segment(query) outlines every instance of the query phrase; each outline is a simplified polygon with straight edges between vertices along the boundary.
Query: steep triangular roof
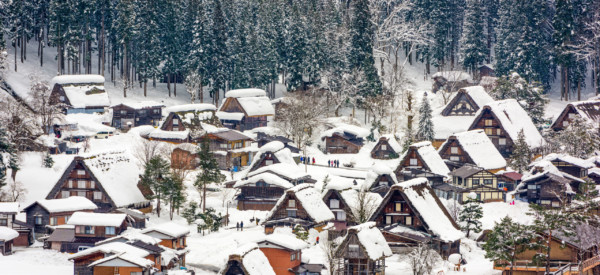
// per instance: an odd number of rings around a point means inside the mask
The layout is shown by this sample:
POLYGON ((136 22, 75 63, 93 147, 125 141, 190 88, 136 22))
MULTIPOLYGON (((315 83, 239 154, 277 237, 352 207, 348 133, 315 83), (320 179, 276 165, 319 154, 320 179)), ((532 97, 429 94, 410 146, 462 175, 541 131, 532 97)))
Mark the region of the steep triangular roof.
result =
POLYGON ((368 222, 348 228, 346 235, 338 247, 335 253, 338 257, 342 257, 342 253, 346 250, 346 248, 349 243, 351 236, 357 236, 358 244, 367 256, 373 261, 392 256, 393 254, 385 238, 381 232, 376 226, 375 222, 368 222))
POLYGON ((498 169, 506 167, 506 161, 483 130, 474 130, 455 134, 449 137, 441 146, 439 150, 440 155, 447 150, 449 145, 452 140, 456 140, 459 146, 466 154, 474 165, 486 169, 498 169))
POLYGON ((221 270, 220 274, 228 274, 227 272, 234 262, 241 268, 245 275, 275 275, 275 273, 268 260, 268 259, 260 249, 256 243, 248 243, 236 249, 233 253, 229 255, 228 261, 224 268, 221 270))
POLYGON ((373 147, 372 151, 379 149, 382 144, 386 144, 390 146, 390 147, 396 154, 400 155, 401 152, 402 154, 402 147, 398 142, 394 136, 395 135, 384 135, 380 137, 380 138, 374 147, 373 147))
POLYGON ((416 178, 400 183, 394 185, 385 196, 377 209, 371 217, 370 221, 375 221, 376 218, 384 213, 385 206, 388 204, 395 193, 398 191, 407 202, 412 211, 418 215, 428 233, 437 237, 445 241, 455 241, 463 237, 463 233, 459 229, 459 227, 450 215, 431 187, 429 186, 426 178, 416 178))
POLYGON ((286 207, 283 202, 292 197, 296 199, 298 204, 300 204, 310 218, 312 222, 321 223, 334 220, 334 215, 323 201, 321 196, 317 189, 316 189, 309 184, 301 184, 287 190, 280 198, 270 212, 266 215, 265 222, 269 221, 278 210, 283 207, 286 207))
POLYGON ((576 113, 583 119, 588 122, 596 128, 600 122, 600 101, 597 97, 593 99, 584 101, 572 102, 566 105, 558 117, 556 118, 551 127, 552 128, 558 127, 557 123, 564 120, 568 112, 572 110, 576 113))
POLYGON ((408 150, 402 155, 400 165, 398 168, 399 169, 403 168, 402 163, 404 163, 411 152, 416 152, 417 156, 421 160, 423 164, 425 169, 435 174, 441 175, 446 177, 450 171, 444 161, 429 141, 424 141, 410 145, 408 150))
POLYGON ((471 86, 467 87, 461 88, 451 100, 445 107, 442 112, 442 116, 448 116, 456 104, 457 104, 463 99, 470 104, 473 110, 476 111, 478 110, 486 104, 494 101, 492 97, 488 95, 484 88, 481 86, 471 86))

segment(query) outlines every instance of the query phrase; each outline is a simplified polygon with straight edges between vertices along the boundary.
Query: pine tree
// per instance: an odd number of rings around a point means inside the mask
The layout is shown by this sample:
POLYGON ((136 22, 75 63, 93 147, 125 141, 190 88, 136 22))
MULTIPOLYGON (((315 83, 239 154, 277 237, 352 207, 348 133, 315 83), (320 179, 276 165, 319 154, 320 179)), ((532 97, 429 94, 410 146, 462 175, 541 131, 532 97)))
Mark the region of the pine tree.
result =
POLYGON ((478 65, 482 64, 488 55, 488 51, 486 41, 481 38, 485 37, 484 32, 485 24, 483 0, 467 0, 467 11, 464 20, 464 29, 461 41, 461 60, 463 67, 467 69, 473 74, 476 70, 478 65))
POLYGON ((219 169, 218 164, 214 156, 210 151, 208 141, 209 140, 203 139, 201 145, 200 152, 199 150, 197 154, 199 159, 199 167, 198 167, 201 171, 198 173, 194 184, 198 189, 202 189, 202 212, 206 212, 206 192, 208 184, 215 182, 221 182, 224 176, 221 173, 219 169))
POLYGON ((157 214, 160 218, 160 209, 162 197, 165 189, 164 186, 167 179, 171 177, 169 169, 169 163, 160 156, 153 156, 148 162, 145 167, 144 174, 142 175, 141 182, 142 185, 152 190, 153 194, 151 198, 157 200, 157 214))
POLYGON ((531 241, 537 237, 531 226, 527 226, 513 221, 510 217, 506 216, 498 224, 497 222, 490 233, 488 233, 488 239, 482 248, 486 251, 485 257, 494 261, 505 261, 510 264, 509 274, 513 274, 513 268, 517 259, 516 256, 530 249, 535 248, 531 245, 531 241))
POLYGON ((207 48, 206 53, 209 58, 207 65, 208 76, 211 81, 211 89, 210 93, 214 100, 215 105, 219 105, 219 91, 225 91, 225 86, 227 78, 227 72, 229 61, 227 42, 227 32, 225 19, 221 3, 221 0, 212 0, 210 12, 211 18, 211 23, 209 33, 209 42, 207 48))
POLYGON ((525 139, 524 131, 522 130, 519 132, 517 140, 514 142, 512 154, 510 155, 509 162, 509 166, 521 173, 526 170, 531 161, 532 154, 530 148, 525 139))
POLYGON ((146 1, 139 1, 135 4, 139 5, 137 9, 138 13, 136 17, 136 30, 135 37, 137 48, 136 54, 138 57, 136 69, 140 83, 143 84, 144 96, 147 96, 147 82, 154 77, 159 76, 158 67, 161 61, 159 49, 160 49, 159 28, 159 24, 158 5, 156 0, 148 0, 146 1))
POLYGON ((49 153, 46 153, 43 162, 43 166, 47 168, 52 168, 54 164, 54 161, 52 157, 49 153))
POLYGON ((466 236, 469 237, 471 231, 477 233, 481 232, 481 223, 480 219, 483 217, 483 213, 480 200, 479 201, 474 193, 470 193, 467 200, 464 205, 463 209, 461 211, 459 217, 459 221, 464 224, 461 227, 462 230, 466 231, 466 236))
POLYGON ((558 149, 563 152, 575 157, 584 158, 590 157, 595 152, 600 149, 600 137, 597 132, 587 121, 579 117, 578 118, 572 119, 567 128, 557 133, 553 140, 560 145, 558 149))
POLYGON ((185 202, 186 197, 184 191, 183 180, 176 176, 171 174, 163 180, 162 185, 162 199, 164 203, 169 205, 169 217, 172 221, 174 214, 175 210, 178 210, 185 202))
POLYGON ((2 127, 0 127, 0 188, 6 185, 7 165, 6 167, 5 159, 4 159, 6 155, 9 155, 10 159, 12 159, 12 155, 15 152, 14 145, 8 140, 6 131, 7 130, 2 127))
POLYGON ((356 69, 364 73, 366 80, 365 84, 360 89, 360 93, 364 96, 373 96, 381 93, 382 87, 375 65, 373 54, 373 38, 374 28, 371 17, 368 0, 357 0, 353 2, 353 15, 350 27, 351 43, 348 57, 350 69, 356 69))
POLYGON ((123 88, 123 93, 124 97, 127 97, 127 88, 130 84, 131 80, 127 77, 129 73, 128 69, 130 65, 129 63, 128 65, 131 48, 131 43, 134 38, 135 26, 135 15, 133 1, 131 0, 120 0, 116 7, 117 16, 113 28, 119 40, 119 45, 121 45, 123 50, 122 56, 123 64, 121 72, 124 83, 123 88))
POLYGON ((416 135, 419 140, 423 140, 432 141, 434 138, 434 129, 432 119, 432 111, 426 92, 422 99, 421 105, 419 109, 419 122, 418 129, 416 135))
POLYGON ((497 81, 497 86, 489 93, 492 97, 499 100, 512 98, 517 100, 523 109, 527 112, 534 123, 538 128, 542 128, 543 124, 548 123, 544 116, 545 107, 548 102, 547 98, 544 94, 544 89, 536 82, 532 81, 528 81, 520 76, 518 73, 513 72, 505 77, 499 77, 497 81))

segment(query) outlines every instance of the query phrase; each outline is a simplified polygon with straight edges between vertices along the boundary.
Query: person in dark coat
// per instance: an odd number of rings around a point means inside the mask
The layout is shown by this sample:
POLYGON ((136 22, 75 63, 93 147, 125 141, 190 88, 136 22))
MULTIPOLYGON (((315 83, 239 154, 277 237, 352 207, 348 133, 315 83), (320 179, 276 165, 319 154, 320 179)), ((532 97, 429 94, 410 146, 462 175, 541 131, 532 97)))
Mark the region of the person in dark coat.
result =
POLYGON ((240 224, 238 221, 236 224, 236 231, 239 231, 240 224))
POLYGON ((244 224, 242 220, 240 223, 240 230, 243 231, 243 228, 244 224))

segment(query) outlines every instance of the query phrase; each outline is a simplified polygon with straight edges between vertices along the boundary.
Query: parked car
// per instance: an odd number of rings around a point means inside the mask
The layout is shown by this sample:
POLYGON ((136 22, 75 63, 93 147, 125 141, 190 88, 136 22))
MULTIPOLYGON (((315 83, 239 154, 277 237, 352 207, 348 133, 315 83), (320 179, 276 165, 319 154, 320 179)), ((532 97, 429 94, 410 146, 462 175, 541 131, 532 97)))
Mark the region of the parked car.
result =
POLYGON ((102 132, 98 132, 95 136, 96 139, 106 139, 110 136, 113 136, 114 134, 114 132, 110 131, 100 131, 102 132))

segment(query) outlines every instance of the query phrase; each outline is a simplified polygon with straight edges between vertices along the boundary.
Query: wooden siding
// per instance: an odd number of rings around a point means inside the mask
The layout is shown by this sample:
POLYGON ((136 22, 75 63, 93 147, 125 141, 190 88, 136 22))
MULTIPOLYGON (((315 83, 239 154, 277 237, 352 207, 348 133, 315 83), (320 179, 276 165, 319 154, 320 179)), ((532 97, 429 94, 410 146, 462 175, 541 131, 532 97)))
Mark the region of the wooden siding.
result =
POLYGON ((505 158, 509 156, 512 152, 514 143, 513 142, 497 119, 487 107, 481 112, 483 112, 475 122, 468 130, 483 129, 486 134, 490 139, 494 145, 498 150, 505 158), (499 143, 502 139, 505 141, 503 145, 499 143), (491 125, 489 122, 486 126, 486 120, 491 121, 491 125))
POLYGON ((395 152, 389 144, 389 143, 386 138, 380 138, 378 142, 372 150, 371 153, 371 157, 377 159, 390 159, 399 157, 400 152, 395 152), (383 148, 385 145, 385 149, 383 148))
POLYGON ((132 122, 131 127, 136 127, 142 125, 150 125, 157 126, 162 118, 162 108, 159 106, 140 109, 135 109, 125 105, 121 104, 113 107, 113 113, 112 126, 116 128, 125 129, 129 128, 128 122, 132 122))
POLYGON ((240 131, 251 130, 255 128, 267 126, 267 116, 248 116, 247 114, 238 101, 237 98, 226 98, 225 101, 219 111, 223 112, 236 113, 243 113, 244 115, 241 121, 225 120, 221 120, 223 126, 240 131))
POLYGON ((334 134, 332 137, 325 137, 326 147, 326 152, 332 154, 354 154, 358 153, 361 148, 361 146, 354 144, 339 136, 334 134))
POLYGON ((462 164, 471 164, 476 165, 460 144, 457 139, 451 136, 442 148, 440 148, 440 156, 445 160, 449 160, 461 163, 462 164), (452 148, 456 148, 455 154, 452 152, 452 148))
POLYGON ((282 249, 265 247, 261 247, 260 249, 268 260, 276 275, 291 275, 296 274, 289 270, 296 267, 301 264, 301 251, 291 251, 282 249), (295 256, 295 260, 292 261, 291 258, 292 254, 296 254, 295 256))

